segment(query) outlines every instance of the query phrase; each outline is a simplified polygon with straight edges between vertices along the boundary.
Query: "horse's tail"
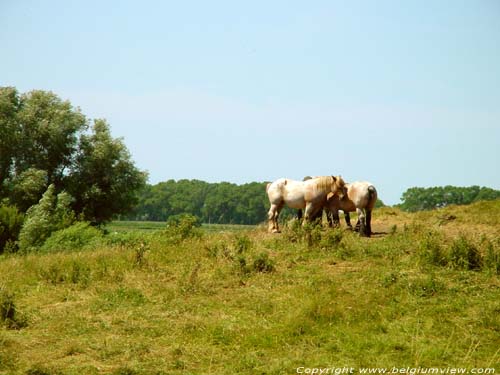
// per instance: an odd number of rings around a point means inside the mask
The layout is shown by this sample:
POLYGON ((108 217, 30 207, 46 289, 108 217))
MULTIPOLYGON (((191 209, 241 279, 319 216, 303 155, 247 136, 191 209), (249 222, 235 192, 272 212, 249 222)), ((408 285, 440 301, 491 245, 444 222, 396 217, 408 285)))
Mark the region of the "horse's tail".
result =
POLYGON ((377 193, 376 188, 372 185, 371 184, 368 188, 368 200, 369 204, 373 202, 373 205, 376 203, 372 201, 377 199, 377 193))

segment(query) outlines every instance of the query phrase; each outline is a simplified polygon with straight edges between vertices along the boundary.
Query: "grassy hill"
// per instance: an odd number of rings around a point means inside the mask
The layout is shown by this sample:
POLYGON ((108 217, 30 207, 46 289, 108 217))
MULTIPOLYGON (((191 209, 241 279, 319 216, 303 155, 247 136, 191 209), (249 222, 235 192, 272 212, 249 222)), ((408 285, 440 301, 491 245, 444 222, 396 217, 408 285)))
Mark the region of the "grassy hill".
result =
POLYGON ((292 374, 314 368, 353 368, 355 373, 366 367, 396 368, 494 368, 500 372, 500 200, 413 214, 389 208, 375 210, 373 226, 376 235, 368 240, 346 230, 301 227, 292 222, 279 235, 266 233, 265 226, 240 230, 206 231, 195 228, 133 231, 133 227, 110 235, 117 237, 88 249, 0 257, 0 374, 292 374))

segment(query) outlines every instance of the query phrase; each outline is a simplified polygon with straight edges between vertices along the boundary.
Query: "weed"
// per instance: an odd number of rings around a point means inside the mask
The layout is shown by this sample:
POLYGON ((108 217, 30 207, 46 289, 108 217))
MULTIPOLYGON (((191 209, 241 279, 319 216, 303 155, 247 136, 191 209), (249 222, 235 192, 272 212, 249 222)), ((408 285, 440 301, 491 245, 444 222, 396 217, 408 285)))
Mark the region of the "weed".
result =
POLYGON ((236 252, 236 253, 241 254, 246 252, 251 249, 252 245, 252 242, 248 236, 244 234, 237 234, 234 240, 234 244, 236 252))
POLYGON ((441 237, 438 233, 434 232, 428 232, 420 242, 418 246, 417 253, 418 259, 421 264, 426 264, 438 266, 445 266, 447 263, 446 255, 443 250, 442 242, 443 242, 441 237))
POLYGON ((41 365, 39 364, 34 366, 27 370, 26 375, 59 375, 63 374, 60 371, 47 368, 45 365, 41 365))
POLYGON ((321 238, 319 242, 319 246, 323 249, 327 250, 336 248, 340 245, 343 238, 343 231, 339 228, 335 228, 337 229, 330 229, 325 231, 321 234, 321 238))
POLYGON ((454 240, 450 247, 449 256, 449 263, 453 268, 469 270, 479 270, 482 266, 482 258, 476 246, 469 240, 465 236, 460 236, 458 239, 454 240))
POLYGON ((146 262, 145 258, 145 254, 148 249, 148 247, 145 242, 141 242, 135 249, 134 264, 139 267, 143 266, 146 262))
POLYGON ((4 324, 6 328, 11 329, 19 329, 23 328, 27 326, 27 322, 25 317, 21 316, 17 310, 16 305, 14 301, 14 294, 6 289, 4 286, 0 286, 0 324, 4 324))
POLYGON ((493 243, 486 239, 482 242, 486 242, 486 253, 484 259, 484 268, 493 274, 500 275, 500 251, 494 247, 493 243))
POLYGON ((258 272, 265 273, 274 272, 275 270, 275 266, 274 262, 270 259, 268 254, 265 252, 261 252, 254 260, 252 266, 253 271, 258 272))

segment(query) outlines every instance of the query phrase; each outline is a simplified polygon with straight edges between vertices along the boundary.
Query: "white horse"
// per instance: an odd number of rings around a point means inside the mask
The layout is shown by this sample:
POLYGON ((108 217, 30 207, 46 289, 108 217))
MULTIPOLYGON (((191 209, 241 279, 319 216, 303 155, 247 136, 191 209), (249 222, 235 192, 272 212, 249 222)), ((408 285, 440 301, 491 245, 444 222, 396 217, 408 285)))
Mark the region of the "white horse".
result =
POLYGON ((277 180, 267 185, 266 190, 271 206, 268 213, 269 227, 269 232, 275 233, 279 233, 278 218, 281 210, 285 204, 291 208, 298 209, 305 209, 304 218, 304 222, 310 221, 326 204, 328 194, 335 195, 339 192, 343 192, 344 182, 340 176, 336 177, 332 176, 319 176, 306 181, 299 181, 283 178, 277 180))
POLYGON ((349 212, 354 212, 355 210, 358 214, 358 220, 356 225, 356 229, 359 229, 360 235, 369 237, 372 233, 371 228, 371 214, 377 200, 377 191, 374 185, 365 181, 360 182, 346 183, 344 187, 343 197, 339 197, 339 195, 330 194, 327 200, 326 207, 333 219, 333 225, 339 225, 339 210, 343 211, 345 216, 346 224, 351 228, 349 212))

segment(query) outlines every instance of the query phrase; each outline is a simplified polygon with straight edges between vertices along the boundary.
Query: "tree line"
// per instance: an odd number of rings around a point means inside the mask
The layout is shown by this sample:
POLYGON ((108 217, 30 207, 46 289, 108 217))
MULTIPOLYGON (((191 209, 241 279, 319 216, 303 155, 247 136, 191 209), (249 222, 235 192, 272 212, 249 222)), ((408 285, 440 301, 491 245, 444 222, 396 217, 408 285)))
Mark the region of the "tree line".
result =
POLYGON ((139 202, 131 214, 120 216, 124 219, 138 220, 165 221, 171 217, 187 213, 195 216, 205 223, 230 224, 256 224, 265 220, 269 204, 265 190, 266 182, 255 182, 239 185, 227 182, 213 183, 197 180, 182 179, 178 181, 170 180, 153 185, 148 185, 139 193, 139 202))
MULTIPOLYGON (((227 224, 257 224, 266 220, 269 203, 265 190, 267 182, 254 182, 241 185, 226 182, 218 183, 210 183, 198 180, 190 180, 184 179, 179 181, 171 180, 153 185, 147 185, 139 194, 138 204, 129 215, 121 215, 121 219, 136 220, 167 221, 170 217, 188 213, 197 217, 204 223, 227 224)), ((396 206, 405 211, 411 212, 434 209, 453 204, 461 205, 483 200, 494 200, 500 198, 500 191, 485 187, 474 186, 466 187, 445 186, 427 188, 413 187, 406 190, 401 197, 402 203, 396 206)), ((293 210, 284 208, 283 217, 296 215, 293 210)), ((379 199, 375 207, 381 207, 385 204, 379 199)))
POLYGON ((399 206, 403 211, 413 212, 441 208, 452 204, 459 205, 464 205, 473 203, 479 201, 500 199, 500 191, 490 188, 477 186, 463 187, 449 186, 441 187, 431 187, 427 188, 419 187, 413 187, 406 190, 401 197, 402 202, 399 206))

